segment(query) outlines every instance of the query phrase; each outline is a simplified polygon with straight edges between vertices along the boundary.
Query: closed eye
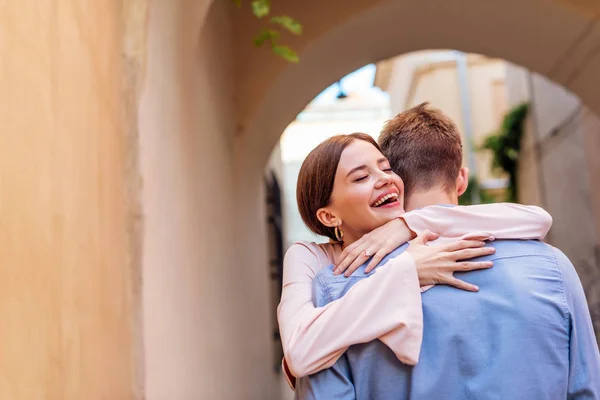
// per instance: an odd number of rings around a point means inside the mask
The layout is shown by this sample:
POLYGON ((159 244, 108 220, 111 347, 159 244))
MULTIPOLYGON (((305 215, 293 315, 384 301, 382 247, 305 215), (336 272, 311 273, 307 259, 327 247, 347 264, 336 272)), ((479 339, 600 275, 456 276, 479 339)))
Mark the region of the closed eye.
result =
POLYGON ((355 178, 355 182, 359 182, 364 180, 369 177, 367 176, 364 176, 360 177, 356 179, 355 178))

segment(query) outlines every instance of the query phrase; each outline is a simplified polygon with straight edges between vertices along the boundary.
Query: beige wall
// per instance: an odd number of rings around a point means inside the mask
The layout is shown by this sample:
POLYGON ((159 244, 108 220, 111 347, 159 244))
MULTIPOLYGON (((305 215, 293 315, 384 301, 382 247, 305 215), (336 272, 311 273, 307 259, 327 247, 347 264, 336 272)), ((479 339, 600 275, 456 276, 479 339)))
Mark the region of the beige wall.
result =
POLYGON ((505 113, 508 108, 505 81, 506 62, 498 59, 476 59, 469 63, 468 77, 468 85, 471 102, 471 117, 474 135, 475 156, 477 161, 477 171, 480 182, 504 176, 500 172, 490 169, 492 156, 489 152, 477 151, 478 147, 483 143, 484 138, 498 131, 505 113))
POLYGON ((448 62, 441 65, 438 63, 432 63, 418 68, 411 82, 411 88, 407 98, 406 108, 412 107, 425 101, 431 102, 432 106, 439 108, 446 114, 455 121, 461 132, 464 132, 458 81, 455 63, 448 62))
MULTIPOLYGON (((121 22, 131 18, 130 11, 144 12, 144 2, 124 1, 88 2, 84 8, 79 1, 52 1, 18 2, 0 1, 0 119, 2 126, 0 143, 0 399, 130 399, 138 395, 134 355, 135 343, 138 339, 134 276, 138 276, 132 252, 134 239, 129 235, 128 154, 130 104, 123 87, 125 63, 132 61, 122 40, 128 29, 139 29, 139 26, 122 26, 121 22)), ((128 69, 133 78, 138 71, 128 69)), ((135 94, 135 84, 128 88, 135 94)))
MULTIPOLYGON (((162 2, 157 0, 150 11, 147 79, 140 113, 141 135, 141 163, 143 179, 144 231, 143 258, 146 398, 151 399, 272 399, 275 382, 271 361, 271 332, 269 322, 267 264, 250 253, 239 259, 235 248, 247 238, 240 232, 245 220, 236 218, 235 210, 249 195, 235 186, 233 140, 236 126, 233 96, 231 39, 228 12, 229 2, 216 2, 209 12, 202 30, 197 32, 197 1, 162 2)), ((255 176, 255 188, 262 187, 261 174, 255 176)))
POLYGON ((266 143, 248 140, 248 136, 240 135, 234 139, 234 179, 233 190, 235 195, 232 208, 227 212, 234 218, 231 233, 226 239, 230 251, 233 250, 236 259, 233 269, 234 276, 228 284, 235 308, 231 321, 235 330, 236 341, 231 343, 234 354, 235 365, 228 364, 233 369, 228 372, 232 376, 243 377, 243 381, 238 381, 242 398, 277 399, 279 394, 277 382, 278 376, 273 372, 272 355, 271 306, 269 288, 266 215, 264 182, 263 177, 265 161, 261 156, 266 143))
POLYGON ((420 65, 427 61, 428 57, 433 53, 437 53, 436 51, 424 50, 401 55, 377 62, 376 66, 377 70, 374 85, 389 93, 391 98, 389 98, 391 113, 396 114, 409 107, 407 104, 412 87, 412 82, 415 74, 420 65))

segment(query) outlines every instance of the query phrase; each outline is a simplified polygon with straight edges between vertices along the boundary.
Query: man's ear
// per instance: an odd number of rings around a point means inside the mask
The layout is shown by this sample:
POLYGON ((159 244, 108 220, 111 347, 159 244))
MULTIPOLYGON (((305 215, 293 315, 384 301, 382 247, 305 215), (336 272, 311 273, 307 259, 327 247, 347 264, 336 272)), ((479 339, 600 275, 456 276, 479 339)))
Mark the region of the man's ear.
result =
POLYGON ((320 222, 324 225, 332 228, 341 225, 341 221, 332 211, 325 207, 322 208, 320 208, 317 212, 317 217, 320 222))
POLYGON ((469 170, 467 167, 463 167, 459 170, 459 174, 456 181, 457 195, 458 196, 460 197, 467 189, 469 181, 469 170))

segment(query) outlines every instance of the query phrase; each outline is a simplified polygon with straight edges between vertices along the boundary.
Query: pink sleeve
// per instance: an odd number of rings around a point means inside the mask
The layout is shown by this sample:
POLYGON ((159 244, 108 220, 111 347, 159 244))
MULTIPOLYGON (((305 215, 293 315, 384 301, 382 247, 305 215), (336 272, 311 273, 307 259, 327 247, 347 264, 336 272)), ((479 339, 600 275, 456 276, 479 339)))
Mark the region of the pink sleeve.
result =
POLYGON ((319 308, 313 307, 312 282, 320 268, 319 258, 315 253, 315 245, 296 243, 288 251, 285 258, 282 296, 278 309, 278 318, 286 364, 294 376, 302 377, 332 366, 351 344, 368 342, 380 337, 404 363, 415 365, 418 359, 422 337, 422 319, 421 294, 415 265, 411 255, 404 253, 377 270, 373 276, 358 283, 349 290, 344 297, 319 308))
POLYGON ((442 206, 431 206, 406 213, 402 216, 411 230, 418 234, 427 228, 445 238, 454 238, 480 236, 486 236, 497 239, 544 239, 552 224, 552 217, 546 211, 539 207, 508 203, 498 203, 467 206, 446 207, 442 206))

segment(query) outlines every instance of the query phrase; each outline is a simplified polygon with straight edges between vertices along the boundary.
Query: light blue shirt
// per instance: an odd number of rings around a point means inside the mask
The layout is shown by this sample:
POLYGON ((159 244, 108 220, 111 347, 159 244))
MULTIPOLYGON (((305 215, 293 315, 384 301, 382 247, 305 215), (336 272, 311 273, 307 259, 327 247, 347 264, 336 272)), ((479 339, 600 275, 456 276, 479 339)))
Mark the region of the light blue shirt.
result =
MULTIPOLYGON (((561 251, 538 241, 505 240, 493 242, 496 254, 482 258, 494 260, 494 268, 455 275, 479 286, 481 292, 471 293, 440 284, 422 294, 424 333, 419 364, 414 367, 402 364, 388 347, 378 340, 350 347, 333 367, 297 381, 297 399, 432 400, 496 399, 501 400, 600 399, 600 355, 583 289, 573 265, 561 251)), ((354 284, 367 277, 362 266, 352 277, 334 276, 331 268, 323 269, 314 281, 315 306, 322 306, 343 296, 354 284)), ((380 265, 407 249, 405 245, 394 251, 380 265)))

